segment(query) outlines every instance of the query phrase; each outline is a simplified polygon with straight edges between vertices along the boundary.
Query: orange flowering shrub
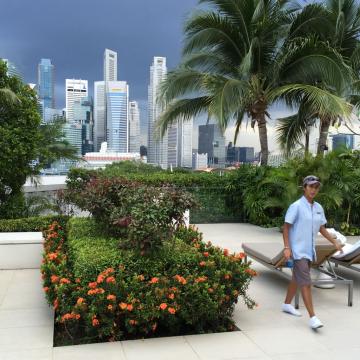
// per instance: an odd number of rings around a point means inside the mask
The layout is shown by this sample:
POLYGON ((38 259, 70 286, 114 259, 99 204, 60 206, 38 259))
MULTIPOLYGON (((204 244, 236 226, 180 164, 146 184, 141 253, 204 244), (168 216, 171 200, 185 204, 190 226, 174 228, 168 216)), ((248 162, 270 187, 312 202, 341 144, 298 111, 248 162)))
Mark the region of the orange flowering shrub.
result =
POLYGON ((92 228, 93 219, 70 219, 67 234, 62 226, 57 223, 52 224, 45 233, 44 254, 41 268, 44 292, 49 304, 55 308, 56 331, 55 342, 59 344, 71 344, 139 338, 167 335, 233 330, 231 317, 235 303, 241 298, 251 309, 256 304, 245 294, 251 278, 257 274, 245 261, 242 254, 233 254, 202 241, 202 235, 193 227, 187 228, 181 227, 176 231, 174 239, 168 242, 158 254, 150 257, 139 257, 136 251, 119 249, 117 239, 99 238, 92 228))

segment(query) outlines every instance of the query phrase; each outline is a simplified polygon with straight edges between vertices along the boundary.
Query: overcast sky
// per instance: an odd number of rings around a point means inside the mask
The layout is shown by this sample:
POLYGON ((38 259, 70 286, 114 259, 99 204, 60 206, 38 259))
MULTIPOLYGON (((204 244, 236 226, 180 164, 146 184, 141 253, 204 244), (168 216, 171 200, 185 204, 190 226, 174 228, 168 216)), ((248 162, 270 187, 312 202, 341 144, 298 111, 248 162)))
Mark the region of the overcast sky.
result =
MULTIPOLYGON (((41 58, 50 58, 56 67, 56 106, 62 109, 65 105, 64 83, 66 78, 81 78, 89 81, 90 95, 93 95, 93 82, 103 78, 103 54, 105 47, 118 51, 118 80, 126 80, 130 86, 130 99, 139 101, 141 111, 142 127, 144 132, 147 118, 147 88, 149 81, 149 68, 154 56, 166 56, 170 70, 178 64, 180 57, 183 25, 186 18, 197 5, 198 0, 31 0, 4 0, 6 5, 2 4, 0 14, 0 58, 7 58, 17 66, 26 82, 37 83, 37 65, 41 58)), ((258 147, 258 135, 250 129, 244 129, 238 141, 238 145, 258 147)), ((282 107, 271 110, 272 118, 282 117, 287 113, 282 107)), ((270 129, 270 149, 276 148, 272 129, 270 129)), ((228 141, 232 140, 234 129, 230 128, 226 133, 228 141)), ((203 123, 202 118, 196 122, 203 123)))

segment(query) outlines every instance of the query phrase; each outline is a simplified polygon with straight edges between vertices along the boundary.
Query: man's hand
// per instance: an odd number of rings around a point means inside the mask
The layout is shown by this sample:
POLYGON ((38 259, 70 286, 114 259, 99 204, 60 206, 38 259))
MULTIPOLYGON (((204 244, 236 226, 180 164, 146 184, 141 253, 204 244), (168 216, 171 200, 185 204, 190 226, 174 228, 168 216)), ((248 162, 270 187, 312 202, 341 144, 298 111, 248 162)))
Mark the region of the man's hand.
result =
POLYGON ((334 243, 336 244, 334 244, 337 250, 341 252, 342 254, 343 252, 342 245, 340 243, 336 242, 334 243))
POLYGON ((286 260, 289 260, 291 258, 292 252, 291 254, 291 249, 289 248, 285 248, 284 251, 284 256, 286 260))

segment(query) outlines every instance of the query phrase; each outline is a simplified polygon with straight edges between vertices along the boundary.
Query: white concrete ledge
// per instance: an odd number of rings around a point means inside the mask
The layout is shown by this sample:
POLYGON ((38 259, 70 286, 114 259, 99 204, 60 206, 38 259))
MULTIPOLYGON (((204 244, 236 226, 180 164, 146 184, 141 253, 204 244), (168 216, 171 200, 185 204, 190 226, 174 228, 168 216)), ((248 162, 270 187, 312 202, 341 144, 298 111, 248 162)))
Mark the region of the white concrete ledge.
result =
POLYGON ((23 269, 36 269, 40 268, 41 264, 43 249, 43 242, 44 240, 41 232, 10 232, 5 233, 0 233, 0 269, 14 270, 23 269))

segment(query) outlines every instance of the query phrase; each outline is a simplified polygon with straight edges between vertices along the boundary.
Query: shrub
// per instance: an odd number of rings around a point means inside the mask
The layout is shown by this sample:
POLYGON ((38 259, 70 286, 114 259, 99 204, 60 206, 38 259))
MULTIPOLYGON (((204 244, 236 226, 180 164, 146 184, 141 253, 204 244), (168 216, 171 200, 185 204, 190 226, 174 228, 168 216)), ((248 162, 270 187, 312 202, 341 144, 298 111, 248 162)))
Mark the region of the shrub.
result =
POLYGON ((42 231, 48 228, 49 225, 55 221, 65 226, 65 225, 69 217, 57 215, 56 216, 52 215, 51 216, 35 217, 24 218, 16 219, 0 219, 0 232, 29 232, 42 231))
POLYGON ((93 178, 81 187, 70 188, 66 195, 69 200, 82 209, 90 212, 103 230, 112 235, 122 237, 121 245, 138 249, 143 254, 159 249, 165 240, 170 238, 174 230, 183 220, 183 215, 186 210, 195 206, 193 198, 186 192, 165 184, 159 187, 147 186, 136 181, 118 178, 111 179, 103 178, 93 178))
POLYGON ((93 219, 70 219, 68 234, 56 223, 51 225, 46 233, 44 257, 41 270, 44 281, 44 289, 48 303, 54 306, 58 344, 116 340, 188 333, 198 333, 228 330, 234 328, 230 318, 235 304, 240 296, 251 309, 255 303, 247 296, 246 291, 252 277, 256 274, 243 259, 244 254, 233 254, 202 241, 201 236, 196 229, 179 228, 174 239, 166 242, 156 255, 145 257, 139 257, 136 251, 118 249, 116 239, 102 237, 93 219))

